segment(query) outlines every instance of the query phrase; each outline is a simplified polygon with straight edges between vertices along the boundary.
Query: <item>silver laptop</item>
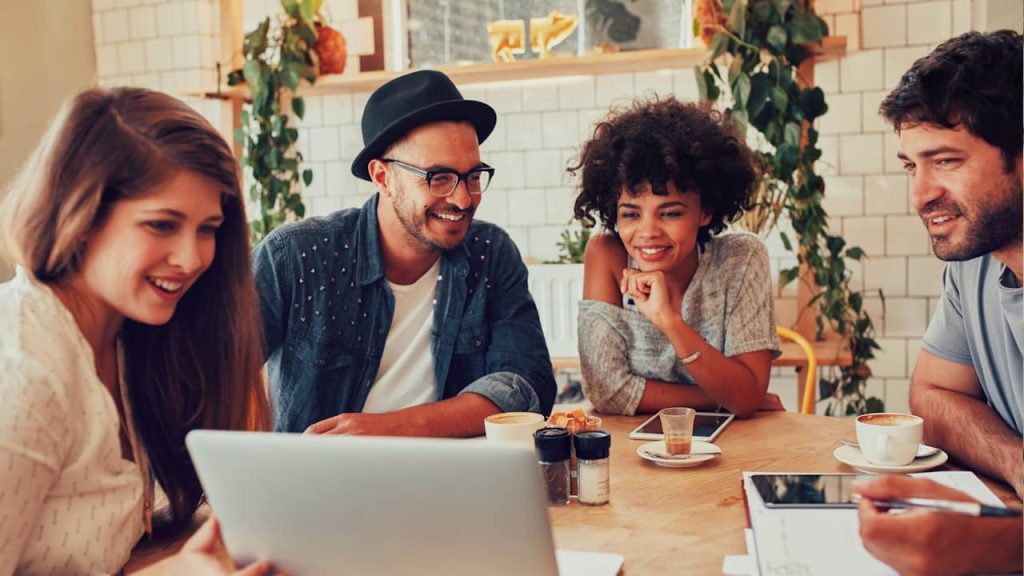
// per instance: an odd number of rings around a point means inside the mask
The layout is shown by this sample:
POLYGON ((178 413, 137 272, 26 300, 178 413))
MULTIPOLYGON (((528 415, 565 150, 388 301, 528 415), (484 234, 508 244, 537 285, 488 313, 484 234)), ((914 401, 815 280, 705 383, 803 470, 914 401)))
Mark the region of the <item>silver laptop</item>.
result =
POLYGON ((214 513, 220 519, 225 544, 237 563, 270 558, 277 568, 295 576, 316 574, 399 575, 410 574, 477 575, 558 575, 543 486, 532 447, 472 441, 396 438, 334 437, 215 431, 192 431, 185 440, 214 513))

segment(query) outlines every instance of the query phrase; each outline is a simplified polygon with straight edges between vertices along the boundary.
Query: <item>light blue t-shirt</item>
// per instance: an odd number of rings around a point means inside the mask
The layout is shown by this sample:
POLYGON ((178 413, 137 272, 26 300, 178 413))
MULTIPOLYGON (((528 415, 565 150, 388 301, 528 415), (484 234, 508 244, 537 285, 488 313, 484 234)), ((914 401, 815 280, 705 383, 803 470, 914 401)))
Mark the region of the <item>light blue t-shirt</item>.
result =
POLYGON ((987 255, 970 260, 946 264, 943 274, 943 297, 928 328, 922 345, 925 350, 946 360, 974 367, 988 401, 1010 428, 1021 434, 1024 367, 1022 360, 1022 333, 1024 326, 1023 288, 1017 286, 1011 270, 992 256, 987 255))

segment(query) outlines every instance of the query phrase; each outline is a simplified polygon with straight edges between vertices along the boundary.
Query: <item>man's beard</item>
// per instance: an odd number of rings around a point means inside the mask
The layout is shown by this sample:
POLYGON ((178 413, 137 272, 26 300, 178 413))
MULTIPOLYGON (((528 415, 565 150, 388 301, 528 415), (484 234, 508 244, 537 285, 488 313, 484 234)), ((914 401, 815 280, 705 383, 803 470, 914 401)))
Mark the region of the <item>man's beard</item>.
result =
MULTIPOLYGON (((393 204, 396 216, 407 233, 419 243, 432 251, 446 251, 456 247, 464 240, 464 235, 457 237, 448 236, 432 237, 428 236, 428 224, 430 217, 429 210, 418 206, 411 200, 402 186, 396 186, 393 198, 393 204)), ((464 213, 466 218, 471 220, 474 212, 472 207, 461 211, 451 205, 450 211, 458 211, 464 213)))
MULTIPOLYGON (((954 242, 945 237, 932 237, 932 245, 935 256, 944 261, 964 261, 988 254, 1016 242, 1021 242, 1024 225, 1024 192, 1020 181, 1016 174, 1010 172, 1006 185, 1009 189, 1006 195, 1006 201, 993 203, 981 201, 970 206, 970 220, 961 241, 954 242)), ((963 218, 965 215, 960 205, 940 202, 933 206, 929 204, 922 210, 922 217, 927 221, 927 217, 923 215, 943 210, 958 213, 963 218)))

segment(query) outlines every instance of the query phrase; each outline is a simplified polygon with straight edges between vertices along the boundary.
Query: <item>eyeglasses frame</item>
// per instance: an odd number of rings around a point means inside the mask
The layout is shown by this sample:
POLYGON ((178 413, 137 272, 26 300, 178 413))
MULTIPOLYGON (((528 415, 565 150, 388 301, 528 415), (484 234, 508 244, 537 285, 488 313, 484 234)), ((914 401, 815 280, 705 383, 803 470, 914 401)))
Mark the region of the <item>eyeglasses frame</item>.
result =
POLYGON ((449 168, 442 168, 435 170, 424 170, 395 159, 387 158, 380 158, 379 161, 389 164, 394 164, 406 171, 421 177, 426 181, 428 190, 432 190, 431 186, 431 182, 434 176, 440 174, 446 174, 455 175, 457 179, 455 183, 449 191, 443 195, 438 195, 431 192, 432 196, 443 198, 451 196, 462 182, 467 182, 467 193, 473 196, 480 196, 489 186, 494 175, 495 169, 484 163, 464 173, 460 173, 453 169, 449 168), (477 172, 484 172, 488 173, 488 185, 477 192, 470 192, 468 186, 468 179, 471 174, 477 172))

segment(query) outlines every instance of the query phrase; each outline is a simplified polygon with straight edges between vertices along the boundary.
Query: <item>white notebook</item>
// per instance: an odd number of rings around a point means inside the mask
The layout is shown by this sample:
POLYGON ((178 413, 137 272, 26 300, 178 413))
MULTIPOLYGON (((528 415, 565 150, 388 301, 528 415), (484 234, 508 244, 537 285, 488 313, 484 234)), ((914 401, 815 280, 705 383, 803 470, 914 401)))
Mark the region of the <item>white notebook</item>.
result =
MULTIPOLYGON (((760 576, 777 576, 797 574, 828 574, 834 576, 887 576, 897 574, 894 570, 868 553, 860 541, 857 509, 769 509, 764 506, 760 496, 750 480, 751 472, 743 472, 744 483, 756 550, 748 550, 748 554, 756 556, 756 567, 760 576)), ((971 471, 942 471, 914 474, 913 476, 928 478, 962 491, 986 504, 1003 507, 1002 501, 971 471)))

